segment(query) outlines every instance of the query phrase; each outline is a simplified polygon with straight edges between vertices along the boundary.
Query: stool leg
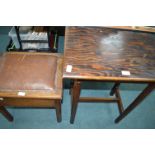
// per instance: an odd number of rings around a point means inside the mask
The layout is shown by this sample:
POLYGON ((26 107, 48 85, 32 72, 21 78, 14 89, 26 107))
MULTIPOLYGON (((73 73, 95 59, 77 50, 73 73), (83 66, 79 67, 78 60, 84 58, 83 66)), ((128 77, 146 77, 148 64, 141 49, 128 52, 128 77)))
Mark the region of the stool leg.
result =
POLYGON ((0 111, 5 118, 9 121, 12 122, 13 120, 13 116, 8 112, 4 106, 0 106, 0 111))
POLYGON ((55 104, 56 112, 57 122, 61 122, 62 118, 61 113, 61 101, 59 99, 58 102, 57 100, 55 104))
POLYGON ((71 104, 71 112, 70 123, 73 124, 74 122, 75 117, 77 109, 79 99, 80 95, 81 88, 80 85, 81 87, 81 82, 79 81, 74 81, 73 87, 71 93, 71 101, 72 99, 71 104))

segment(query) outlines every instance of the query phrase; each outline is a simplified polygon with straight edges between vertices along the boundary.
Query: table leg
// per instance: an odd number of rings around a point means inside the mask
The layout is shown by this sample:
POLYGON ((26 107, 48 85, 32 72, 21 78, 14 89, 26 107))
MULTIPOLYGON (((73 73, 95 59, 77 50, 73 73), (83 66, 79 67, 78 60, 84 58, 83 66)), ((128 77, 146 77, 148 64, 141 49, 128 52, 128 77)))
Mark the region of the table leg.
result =
POLYGON ((74 82, 72 80, 70 83, 70 88, 69 93, 71 96, 73 87, 74 82))
POLYGON ((124 110, 123 104, 122 101, 119 90, 119 86, 117 86, 115 90, 115 93, 117 100, 118 98, 117 102, 120 115, 124 110))
POLYGON ((3 116, 9 121, 13 121, 13 116, 8 112, 4 106, 0 106, 0 114, 1 112, 3 116))
POLYGON ((115 83, 115 84, 111 90, 110 95, 111 96, 113 96, 115 94, 116 90, 120 85, 120 83, 115 83))
POLYGON ((57 102, 55 103, 56 111, 57 122, 61 122, 62 118, 61 113, 61 101, 59 100, 54 102, 57 102))
POLYGON ((152 92, 155 87, 155 84, 148 84, 148 85, 136 99, 121 113, 123 114, 119 114, 121 115, 115 119, 115 123, 118 123, 120 121, 127 115, 137 106, 152 92))
POLYGON ((79 99, 80 95, 81 88, 80 85, 81 87, 81 82, 79 81, 74 81, 73 87, 71 93, 71 112, 70 123, 73 124, 74 122, 75 117, 77 109, 79 99))

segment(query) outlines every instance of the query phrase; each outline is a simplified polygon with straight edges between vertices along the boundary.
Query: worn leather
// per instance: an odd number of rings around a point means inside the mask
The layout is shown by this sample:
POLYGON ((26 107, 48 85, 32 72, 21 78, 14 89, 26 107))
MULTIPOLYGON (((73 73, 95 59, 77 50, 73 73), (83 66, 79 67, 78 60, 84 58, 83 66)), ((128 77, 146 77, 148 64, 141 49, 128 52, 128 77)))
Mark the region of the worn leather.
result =
POLYGON ((50 55, 44 54, 46 55, 34 54, 26 54, 22 53, 24 54, 6 54, 2 56, 0 56, 0 90, 53 90, 55 86, 55 78, 57 62, 57 57, 50 55))

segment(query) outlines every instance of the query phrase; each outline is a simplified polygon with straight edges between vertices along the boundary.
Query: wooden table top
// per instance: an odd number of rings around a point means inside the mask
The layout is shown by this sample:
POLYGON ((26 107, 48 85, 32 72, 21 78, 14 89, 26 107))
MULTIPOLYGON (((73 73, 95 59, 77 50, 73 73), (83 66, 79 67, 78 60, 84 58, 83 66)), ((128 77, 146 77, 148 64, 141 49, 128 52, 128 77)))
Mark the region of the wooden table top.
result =
POLYGON ((98 80, 113 81, 136 82, 155 82, 155 34, 143 32, 138 32, 123 30, 114 29, 102 27, 67 27, 65 34, 64 64, 63 73, 63 78, 75 79, 88 80, 98 80), (72 65, 72 70, 66 70, 68 65, 72 65))

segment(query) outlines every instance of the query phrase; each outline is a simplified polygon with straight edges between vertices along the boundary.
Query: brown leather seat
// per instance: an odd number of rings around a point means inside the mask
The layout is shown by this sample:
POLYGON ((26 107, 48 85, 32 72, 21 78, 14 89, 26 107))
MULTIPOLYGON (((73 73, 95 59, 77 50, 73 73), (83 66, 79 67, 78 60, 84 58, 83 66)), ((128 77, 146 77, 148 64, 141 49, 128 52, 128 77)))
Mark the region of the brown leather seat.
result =
MULTIPOLYGON (((0 96, 1 98, 0 103, 0 107, 8 106, 41 107, 52 107, 56 108, 58 116, 57 117, 59 122, 61 119, 61 106, 60 101, 62 98, 62 57, 60 54, 44 53, 32 53, 16 52, 11 53, 7 53, 0 57, 0 96)), ((3 114, 4 111, 5 110, 0 110, 3 114)))
POLYGON ((20 54, 6 54, 1 58, 0 59, 0 90, 53 90, 55 87, 54 83, 55 79, 56 68, 57 62, 57 57, 53 57, 52 55, 48 55, 20 54))

